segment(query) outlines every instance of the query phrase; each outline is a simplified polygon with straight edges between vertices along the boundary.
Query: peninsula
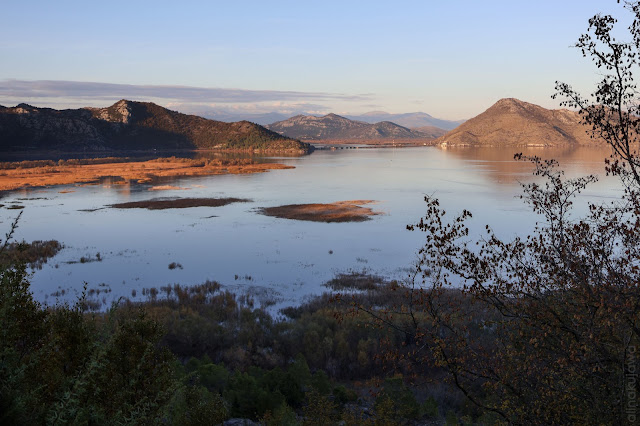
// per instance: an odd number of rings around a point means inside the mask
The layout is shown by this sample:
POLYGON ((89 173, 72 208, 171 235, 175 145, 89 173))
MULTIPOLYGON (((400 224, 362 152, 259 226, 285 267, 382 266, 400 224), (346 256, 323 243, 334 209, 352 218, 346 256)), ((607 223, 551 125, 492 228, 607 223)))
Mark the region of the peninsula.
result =
POLYGON ((89 152, 157 151, 214 149, 221 150, 302 154, 310 152, 313 148, 308 144, 279 134, 254 123, 246 121, 227 123, 169 110, 153 103, 121 100, 106 108, 87 108, 60 110, 40 108, 25 104, 9 107, 0 106, 0 153, 89 152))

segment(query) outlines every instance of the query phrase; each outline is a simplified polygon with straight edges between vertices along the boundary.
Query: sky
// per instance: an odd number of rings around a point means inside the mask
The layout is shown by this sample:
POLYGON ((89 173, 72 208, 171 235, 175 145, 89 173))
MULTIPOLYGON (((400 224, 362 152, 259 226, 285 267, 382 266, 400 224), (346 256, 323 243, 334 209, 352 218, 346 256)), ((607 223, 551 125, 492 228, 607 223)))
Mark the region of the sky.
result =
POLYGON ((551 99, 556 80, 567 82, 587 94, 599 77, 593 63, 572 46, 588 26, 588 19, 597 13, 610 13, 619 18, 621 30, 629 23, 629 14, 614 0, 519 0, 323 1, 186 1, 39 1, 0 0, 0 105, 11 106, 21 103, 59 108, 109 105, 120 99, 151 101, 181 112, 207 114, 222 110, 243 114, 270 113, 357 114, 380 110, 392 113, 425 112, 435 117, 452 120, 472 118, 503 97, 513 97, 549 108, 559 108, 559 101, 551 99))

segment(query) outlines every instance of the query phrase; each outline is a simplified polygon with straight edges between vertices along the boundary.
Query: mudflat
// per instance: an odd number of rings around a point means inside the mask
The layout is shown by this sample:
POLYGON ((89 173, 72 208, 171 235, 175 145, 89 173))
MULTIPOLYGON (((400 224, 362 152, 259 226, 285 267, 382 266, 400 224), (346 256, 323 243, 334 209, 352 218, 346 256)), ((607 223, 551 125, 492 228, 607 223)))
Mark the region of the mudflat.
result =
POLYGON ((204 207, 218 207, 237 202, 248 202, 248 199, 234 198, 188 198, 166 199, 156 199, 128 202, 109 205, 110 207, 117 208, 143 208, 151 210, 157 210, 181 208, 204 207))
POLYGON ((261 208, 259 212, 265 215, 288 219, 321 222, 360 222, 370 220, 372 216, 382 214, 367 207, 362 207, 363 204, 373 203, 373 200, 350 200, 330 203, 298 204, 286 205, 274 207, 261 208))
POLYGON ((14 190, 23 188, 98 182, 101 178, 110 177, 118 177, 124 180, 135 181, 139 183, 151 182, 160 177, 199 176, 231 174, 259 173, 274 169, 289 169, 294 167, 276 163, 257 163, 250 159, 214 160, 198 160, 172 157, 145 161, 128 161, 93 164, 68 164, 68 161, 59 165, 37 165, 33 167, 18 165, 21 163, 12 163, 11 167, 0 168, 0 190, 14 190))

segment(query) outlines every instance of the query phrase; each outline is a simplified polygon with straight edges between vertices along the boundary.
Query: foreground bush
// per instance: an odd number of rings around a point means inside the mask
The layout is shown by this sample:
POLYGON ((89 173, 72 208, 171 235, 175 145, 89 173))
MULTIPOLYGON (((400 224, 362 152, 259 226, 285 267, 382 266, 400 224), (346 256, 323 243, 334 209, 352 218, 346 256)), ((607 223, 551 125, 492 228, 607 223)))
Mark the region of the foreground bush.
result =
MULTIPOLYGON (((342 419, 348 424, 395 424, 405 419, 437 416, 438 405, 432 397, 430 412, 421 409, 413 391, 399 375, 383 387, 387 399, 401 398, 397 404, 385 400, 379 405, 367 390, 376 388, 375 379, 387 375, 382 358, 378 359, 381 339, 394 342, 393 332, 367 327, 365 322, 355 318, 338 321, 336 315, 347 310, 343 305, 314 302, 297 308, 294 319, 276 321, 264 310, 252 307, 252 299, 222 291, 219 284, 212 282, 189 288, 177 286, 164 288, 165 297, 159 298, 157 292, 150 292, 148 302, 117 304, 106 312, 87 313, 84 308, 89 305, 84 297, 72 306, 43 307, 31 296, 25 265, 13 264, 0 269, 0 397, 0 424, 218 424, 231 416, 262 421, 266 424, 318 424, 342 419), (346 378, 366 379, 361 384, 337 381, 346 378)), ((362 300, 384 300, 386 289, 381 283, 362 300)))
POLYGON ((205 413, 217 413, 218 422, 226 417, 226 409, 220 399, 192 388, 176 377, 174 356, 158 344, 163 334, 158 323, 147 318, 143 311, 117 313, 115 309, 98 318, 85 315, 81 309, 82 301, 73 306, 60 306, 47 310, 34 300, 30 292, 25 266, 15 265, 0 269, 0 388, 0 424, 144 424, 165 423, 173 418, 177 424, 184 424, 184 418, 197 418, 205 413), (187 405, 179 414, 175 414, 176 395, 183 395, 187 405))

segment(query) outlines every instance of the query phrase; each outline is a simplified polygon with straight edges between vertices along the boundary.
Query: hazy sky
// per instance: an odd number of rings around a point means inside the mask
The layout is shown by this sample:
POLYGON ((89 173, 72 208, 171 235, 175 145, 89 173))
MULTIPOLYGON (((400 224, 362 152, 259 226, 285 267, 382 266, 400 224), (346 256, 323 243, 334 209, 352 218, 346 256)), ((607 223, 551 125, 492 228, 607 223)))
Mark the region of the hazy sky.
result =
POLYGON ((184 1, 0 1, 0 105, 14 105, 20 102, 56 107, 105 106, 120 98, 151 101, 185 112, 213 110, 358 113, 379 109, 395 113, 421 111, 446 119, 469 118, 485 110, 501 97, 514 97, 550 108, 558 108, 558 101, 550 100, 557 79, 588 91, 598 76, 592 63, 571 46, 587 28, 589 18, 599 11, 619 16, 623 27, 629 15, 615 0, 540 0, 534 1, 450 0, 394 1, 184 1))

